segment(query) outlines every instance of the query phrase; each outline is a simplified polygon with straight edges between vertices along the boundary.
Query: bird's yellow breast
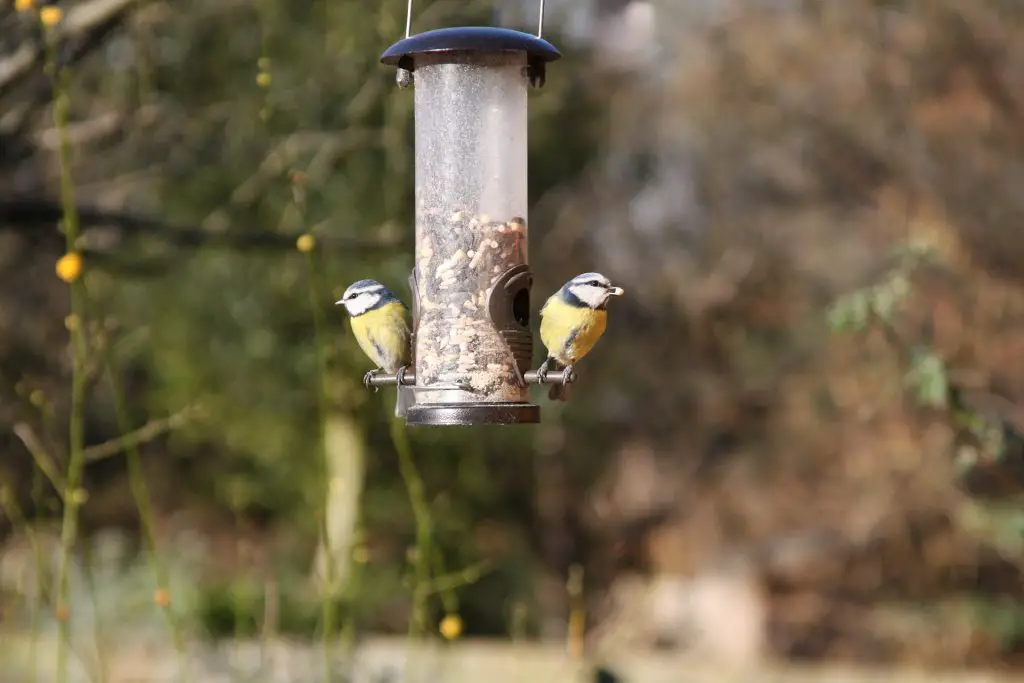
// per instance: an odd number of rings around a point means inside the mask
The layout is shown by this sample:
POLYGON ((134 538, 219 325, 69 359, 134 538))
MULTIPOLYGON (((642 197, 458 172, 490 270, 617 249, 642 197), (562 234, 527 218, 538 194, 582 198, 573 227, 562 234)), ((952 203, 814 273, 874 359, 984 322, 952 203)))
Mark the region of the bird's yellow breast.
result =
POLYGON ((380 367, 389 372, 393 372, 403 365, 408 365, 410 361, 410 334, 405 315, 406 308, 398 302, 391 302, 351 318, 351 326, 355 337, 360 347, 367 356, 380 367))
POLYGON ((560 363, 566 365, 575 363, 587 355, 605 331, 608 311, 569 305, 556 294, 548 300, 541 312, 540 338, 548 351, 548 355, 553 357, 560 363))

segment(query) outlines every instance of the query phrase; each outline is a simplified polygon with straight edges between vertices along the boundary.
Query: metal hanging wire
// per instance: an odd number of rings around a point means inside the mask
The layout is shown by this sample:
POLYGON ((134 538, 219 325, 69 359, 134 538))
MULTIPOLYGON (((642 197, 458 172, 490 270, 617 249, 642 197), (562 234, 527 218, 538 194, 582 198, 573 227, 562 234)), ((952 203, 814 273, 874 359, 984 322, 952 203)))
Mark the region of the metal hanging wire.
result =
MULTIPOLYGON (((538 39, 542 37, 545 17, 545 0, 539 0, 539 9, 537 35, 538 39)), ((411 26, 412 16, 413 0, 407 0, 407 6, 405 32, 405 38, 409 38, 411 34, 411 26)))

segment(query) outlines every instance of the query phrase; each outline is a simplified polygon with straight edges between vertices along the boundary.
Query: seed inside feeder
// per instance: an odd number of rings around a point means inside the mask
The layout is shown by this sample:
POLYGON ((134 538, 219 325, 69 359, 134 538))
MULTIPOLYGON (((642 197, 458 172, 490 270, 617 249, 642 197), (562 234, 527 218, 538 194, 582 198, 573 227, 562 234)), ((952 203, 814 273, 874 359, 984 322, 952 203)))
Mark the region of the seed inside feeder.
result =
POLYGON ((491 319, 491 290, 509 269, 526 265, 527 151, 525 53, 503 53, 460 58, 454 55, 419 55, 416 70, 416 229, 418 318, 416 340, 417 403, 444 402, 526 402, 530 398, 509 342, 491 319))
POLYGON ((515 360, 507 343, 490 319, 486 303, 491 286, 500 276, 494 276, 524 262, 526 232, 506 229, 511 224, 525 225, 523 218, 515 217, 504 223, 483 220, 482 216, 475 217, 467 211, 457 211, 444 221, 437 221, 433 215, 423 215, 417 226, 434 245, 428 257, 420 260, 418 289, 421 305, 417 343, 417 383, 425 387, 435 384, 469 385, 483 397, 495 400, 515 400, 523 390, 519 376, 513 369, 515 360), (447 306, 422 306, 424 300, 449 302, 447 306), (439 329, 452 330, 450 335, 432 334, 439 329))

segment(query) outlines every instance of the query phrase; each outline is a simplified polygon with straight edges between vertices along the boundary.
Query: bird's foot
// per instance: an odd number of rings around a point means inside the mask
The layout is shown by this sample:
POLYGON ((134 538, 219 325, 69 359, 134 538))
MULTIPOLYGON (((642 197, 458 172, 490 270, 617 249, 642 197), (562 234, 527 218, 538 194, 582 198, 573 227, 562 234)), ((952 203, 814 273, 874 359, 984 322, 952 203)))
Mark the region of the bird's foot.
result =
POLYGON ((396 382, 399 387, 403 386, 404 382, 404 378, 409 366, 401 366, 396 372, 396 382))
POLYGON ((373 378, 378 374, 379 370, 371 370, 365 373, 363 379, 363 383, 365 387, 375 393, 379 391, 379 387, 372 384, 373 378))
POLYGON ((539 383, 543 385, 547 382, 547 375, 550 365, 550 359, 544 361, 538 369, 536 374, 538 379, 539 383))
POLYGON ((563 369, 562 374, 562 385, 565 386, 575 381, 576 375, 573 369, 575 365, 568 365, 563 369))

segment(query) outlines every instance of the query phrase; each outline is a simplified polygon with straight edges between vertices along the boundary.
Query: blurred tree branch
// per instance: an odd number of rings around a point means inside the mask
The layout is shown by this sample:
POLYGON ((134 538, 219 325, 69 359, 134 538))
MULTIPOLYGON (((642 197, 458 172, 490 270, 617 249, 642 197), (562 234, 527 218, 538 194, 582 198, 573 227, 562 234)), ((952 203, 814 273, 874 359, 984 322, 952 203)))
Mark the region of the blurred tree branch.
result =
MULTIPOLYGON (((91 0, 75 6, 69 10, 65 18, 55 29, 55 39, 60 43, 73 38, 85 38, 89 48, 98 47, 103 40, 89 40, 91 33, 104 34, 123 19, 126 12, 134 5, 138 4, 141 0, 91 0)), ((30 44, 23 44, 12 54, 0 59, 0 96, 9 87, 28 74, 34 66, 40 65, 43 57, 43 46, 41 42, 34 42, 30 44)), ((75 59, 89 50, 76 50, 75 59)))
MULTIPOLYGON (((103 241, 117 243, 129 236, 156 238, 178 248, 199 248, 205 246, 218 246, 238 251, 273 251, 294 250, 298 234, 288 234, 266 231, 236 231, 216 232, 196 227, 172 225, 153 217, 80 205, 78 209, 83 232, 84 252, 94 253, 111 251, 97 246, 88 246, 90 229, 113 228, 119 233, 115 238, 105 237, 103 241)), ((27 235, 41 241, 53 242, 54 246, 63 241, 63 237, 57 230, 49 229, 59 223, 63 211, 58 201, 47 199, 0 199, 0 230, 27 235)), ((319 246, 329 251, 365 252, 390 251, 408 246, 408 236, 398 235, 392 237, 366 238, 326 234, 317 236, 319 246)))

